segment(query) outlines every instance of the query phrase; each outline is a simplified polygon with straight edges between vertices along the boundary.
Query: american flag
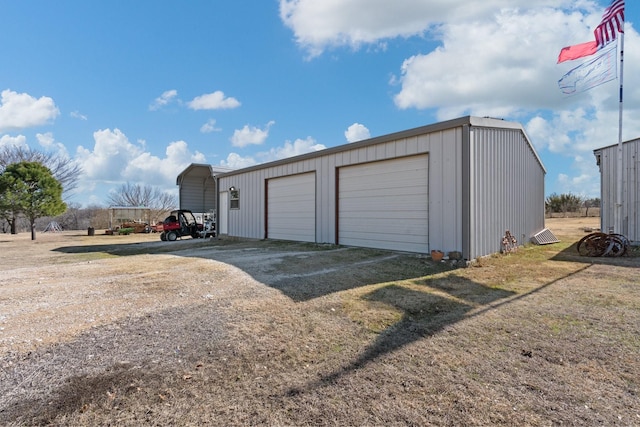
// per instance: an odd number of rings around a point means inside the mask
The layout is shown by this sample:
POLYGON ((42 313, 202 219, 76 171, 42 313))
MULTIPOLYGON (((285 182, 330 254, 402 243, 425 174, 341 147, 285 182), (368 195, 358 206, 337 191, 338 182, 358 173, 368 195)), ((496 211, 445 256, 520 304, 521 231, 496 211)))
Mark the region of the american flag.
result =
POLYGON ((610 6, 606 8, 601 22, 594 31, 595 38, 598 46, 601 47, 616 39, 618 33, 624 33, 624 14, 625 0, 614 0, 610 6))

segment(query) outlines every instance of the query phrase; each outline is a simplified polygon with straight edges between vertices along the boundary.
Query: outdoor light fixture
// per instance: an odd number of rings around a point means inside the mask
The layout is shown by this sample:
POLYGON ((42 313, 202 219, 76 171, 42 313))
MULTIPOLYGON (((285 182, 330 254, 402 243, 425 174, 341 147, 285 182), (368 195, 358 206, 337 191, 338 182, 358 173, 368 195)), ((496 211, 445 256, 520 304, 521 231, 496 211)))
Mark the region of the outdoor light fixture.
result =
POLYGON ((237 189, 233 186, 232 185, 229 189, 230 192, 234 191, 237 189))

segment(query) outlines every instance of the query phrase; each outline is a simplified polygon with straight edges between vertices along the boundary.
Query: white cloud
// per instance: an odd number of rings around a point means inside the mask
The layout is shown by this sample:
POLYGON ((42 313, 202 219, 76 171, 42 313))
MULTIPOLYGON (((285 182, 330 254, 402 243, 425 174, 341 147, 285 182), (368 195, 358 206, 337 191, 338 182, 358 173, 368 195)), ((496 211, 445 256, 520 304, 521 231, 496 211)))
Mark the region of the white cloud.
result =
POLYGON ((87 116, 82 114, 78 111, 74 111, 70 113, 70 117, 85 121, 89 119, 88 118, 87 116))
POLYGON ((362 140, 369 139, 370 137, 370 130, 363 125, 358 123, 354 123, 344 132, 345 136, 348 142, 350 143, 362 140))
POLYGON ((258 156, 265 162, 278 160, 312 152, 321 150, 327 148, 322 144, 318 144, 312 137, 308 137, 305 139, 296 139, 294 142, 286 141, 283 146, 270 149, 268 152, 264 152, 258 153, 258 156))
POLYGON ((188 107, 194 110, 205 110, 228 109, 238 108, 241 105, 239 101, 232 97, 226 97, 222 91, 215 91, 215 92, 198 96, 188 103, 188 107))
POLYGON ((126 167, 130 160, 137 157, 142 154, 142 150, 138 147, 130 143, 125 134, 118 129, 106 129, 93 132, 94 144, 93 149, 87 149, 80 145, 77 150, 77 157, 81 162, 87 178, 108 181, 118 181, 122 179, 122 172, 126 167))
POLYGON ((258 163, 254 158, 250 156, 245 157, 233 152, 228 155, 226 160, 220 161, 220 165, 226 167, 237 169, 243 168, 255 165, 258 163))
POLYGON ((167 105, 171 102, 176 98, 178 93, 174 88, 173 90, 168 90, 162 93, 160 97, 156 98, 149 106, 149 110, 154 111, 159 109, 167 105))
POLYGON ((287 141, 282 146, 273 148, 268 151, 258 152, 255 157, 249 156, 244 157, 236 153, 230 153, 225 160, 220 161, 220 165, 236 169, 247 167, 308 153, 321 150, 326 148, 323 144, 319 144, 310 136, 305 139, 297 139, 293 142, 287 141))
POLYGON ((241 129, 235 131, 231 138, 232 145, 236 147, 245 147, 249 145, 260 145, 264 143, 268 137, 270 127, 276 123, 274 121, 270 121, 263 129, 246 125, 241 129))
POLYGON ((414 55, 403 62, 400 79, 401 89, 394 99, 398 108, 439 109, 439 119, 446 119, 466 114, 500 117, 517 115, 524 111, 539 108, 556 108, 561 97, 556 81, 563 74, 556 64, 557 56, 567 37, 567 32, 576 33, 579 40, 588 40, 588 29, 582 22, 569 29, 566 23, 567 15, 560 10, 537 8, 529 11, 502 9, 493 19, 472 25, 462 22, 441 26, 442 46, 427 54, 414 55), (557 49, 544 49, 544 46, 557 46, 557 49))
MULTIPOLYGON (((440 41, 436 48, 425 53, 415 54, 403 62, 400 76, 391 78, 391 84, 399 88, 394 100, 399 109, 433 110, 440 121, 465 115, 490 116, 523 122, 537 150, 548 160, 547 189, 572 187, 574 194, 588 189, 598 195, 599 172, 593 160, 593 149, 615 143, 618 129, 618 92, 616 82, 611 82, 572 97, 563 97, 556 82, 570 69, 579 65, 581 61, 556 64, 561 47, 592 40, 594 27, 601 21, 603 5, 587 0, 564 2, 529 5, 519 1, 510 2, 476 20, 467 20, 461 15, 437 26, 437 30, 428 33, 440 41), (557 170, 562 170, 565 176, 561 179, 557 170)), ((640 136, 640 91, 636 89, 640 83, 640 49, 626 48, 625 53, 625 112, 623 140, 640 136)), ((627 45, 636 46, 640 41, 631 21, 624 26, 627 45)))
POLYGON ((36 133, 36 138, 40 146, 44 148, 46 152, 55 152, 59 155, 64 157, 68 157, 68 152, 66 147, 63 143, 57 142, 51 132, 43 133, 36 133))
POLYGON ((594 173, 598 173, 598 167, 592 162, 593 164, 584 163, 580 165, 586 169, 584 173, 579 170, 577 175, 572 177, 566 174, 558 174, 556 181, 557 183, 557 189, 556 193, 561 194, 565 194, 569 193, 582 196, 586 198, 597 197, 600 193, 600 180, 593 180, 594 173))
MULTIPOLYGON (((297 43, 313 57, 318 55, 328 48, 346 46, 356 49, 365 44, 383 44, 385 40, 401 37, 421 36, 429 30, 437 30, 439 24, 448 21, 477 21, 503 8, 522 8, 530 6, 531 2, 526 0, 488 0, 472 2, 465 0, 395 0, 390 14, 390 3, 385 0, 280 0, 280 19, 293 31, 297 43)), ((538 9, 547 6, 559 7, 572 3, 569 1, 539 0, 535 2, 538 9)))
POLYGON ((165 157, 160 158, 144 150, 144 146, 132 144, 123 132, 118 129, 106 129, 94 132, 94 145, 91 150, 80 146, 77 151, 77 159, 82 166, 87 180, 92 181, 119 183, 127 181, 167 187, 171 190, 175 185, 176 176, 191 163, 204 163, 206 159, 202 153, 189 151, 186 141, 175 141, 170 143, 165 150, 165 157))
POLYGON ((220 128, 216 128, 216 120, 214 119, 209 119, 205 124, 204 123, 200 129, 201 134, 202 133, 210 133, 216 131, 220 131, 221 129, 220 128))
POLYGON ((26 137, 23 135, 19 135, 14 137, 7 135, 2 135, 0 138, 0 148, 5 147, 16 147, 25 149, 28 148, 28 144, 26 142, 26 137))
POLYGON ((50 132, 46 132, 48 133, 42 134, 38 133, 36 136, 40 145, 45 148, 50 148, 55 145, 55 140, 52 133, 50 132))
MULTIPOLYGON (((54 153, 63 157, 68 158, 68 152, 64 144, 57 142, 51 132, 45 133, 37 133, 36 138, 39 144, 44 150, 37 150, 47 153, 54 153)), ((0 138, 0 147, 16 147, 24 149, 32 149, 27 142, 27 138, 23 135, 19 135, 15 137, 7 135, 2 135, 0 138)))
POLYGON ((153 185, 166 185, 170 183, 174 185, 176 177, 191 163, 204 163, 206 160, 203 154, 198 152, 191 153, 188 148, 188 144, 184 141, 173 141, 166 147, 164 159, 152 155, 148 152, 144 152, 131 160, 123 171, 121 175, 129 181, 140 182, 153 185))
POLYGON ((6 89, 0 95, 0 132, 10 130, 21 129, 45 125, 53 121, 60 113, 52 98, 44 96, 38 99, 26 93, 19 93, 6 89))

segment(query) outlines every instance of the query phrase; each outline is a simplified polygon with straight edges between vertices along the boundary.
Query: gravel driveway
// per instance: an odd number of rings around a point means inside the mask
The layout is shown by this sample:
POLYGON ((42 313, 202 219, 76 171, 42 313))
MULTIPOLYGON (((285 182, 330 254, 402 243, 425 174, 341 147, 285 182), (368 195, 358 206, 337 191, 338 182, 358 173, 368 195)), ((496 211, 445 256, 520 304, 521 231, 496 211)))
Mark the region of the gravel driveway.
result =
POLYGON ((229 330, 243 321, 242 309, 279 301, 283 307, 294 307, 295 303, 320 298, 329 298, 336 292, 389 278, 395 280, 433 270, 433 264, 424 256, 391 252, 320 245, 277 242, 194 240, 162 242, 153 235, 90 237, 68 233, 39 235, 36 242, 29 241, 25 235, 8 236, 1 242, 3 255, 0 306, 0 419, 4 425, 22 414, 39 413, 53 405, 61 411, 77 411, 77 403, 94 389, 107 389, 115 382, 137 384, 140 380, 167 370, 190 371, 206 358, 214 358, 225 352, 229 330))

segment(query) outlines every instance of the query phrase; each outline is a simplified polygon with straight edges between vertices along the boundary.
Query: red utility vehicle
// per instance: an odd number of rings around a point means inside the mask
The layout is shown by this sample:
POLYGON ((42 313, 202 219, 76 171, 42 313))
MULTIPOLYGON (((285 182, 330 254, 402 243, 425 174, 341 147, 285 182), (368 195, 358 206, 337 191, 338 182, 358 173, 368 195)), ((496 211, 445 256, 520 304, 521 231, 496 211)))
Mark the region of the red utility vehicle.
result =
POLYGON ((203 238, 215 235, 215 225, 212 223, 201 224, 197 222, 195 217, 190 210, 175 210, 163 221, 163 231, 160 235, 161 240, 175 241, 178 237, 189 236, 193 238, 203 238))

